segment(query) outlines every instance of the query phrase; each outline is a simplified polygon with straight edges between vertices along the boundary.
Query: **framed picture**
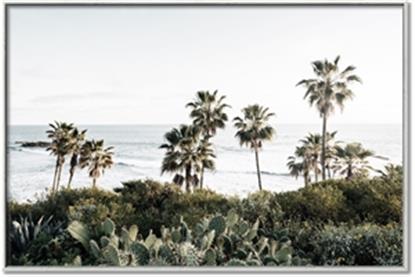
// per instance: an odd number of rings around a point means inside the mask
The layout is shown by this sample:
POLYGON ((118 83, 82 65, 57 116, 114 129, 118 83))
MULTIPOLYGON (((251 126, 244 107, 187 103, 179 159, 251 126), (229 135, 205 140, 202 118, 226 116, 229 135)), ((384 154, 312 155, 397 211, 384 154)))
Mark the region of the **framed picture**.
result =
POLYGON ((349 2, 323 3, 241 1, 173 2, 136 2, 132 3, 80 2, 19 3, 5 2, 5 61, 6 183, 5 188, 6 272, 77 272, 219 273, 407 272, 408 268, 409 96, 408 4, 403 2, 384 3, 349 2))

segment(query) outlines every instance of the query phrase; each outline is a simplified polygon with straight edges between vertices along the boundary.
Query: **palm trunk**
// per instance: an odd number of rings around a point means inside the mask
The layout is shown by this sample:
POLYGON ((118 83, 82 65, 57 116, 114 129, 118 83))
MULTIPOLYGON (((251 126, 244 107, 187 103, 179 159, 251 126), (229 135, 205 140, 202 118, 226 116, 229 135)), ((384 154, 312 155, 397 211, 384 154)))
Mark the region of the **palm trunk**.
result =
POLYGON ((190 193, 191 173, 191 167, 190 165, 186 165, 185 172, 185 176, 186 188, 186 192, 189 193, 190 193))
POLYGON ((93 180, 92 185, 94 189, 95 189, 97 185, 96 186, 97 178, 94 177, 93 180))
POLYGON ((347 174, 346 179, 349 180, 351 179, 353 175, 352 170, 352 166, 353 165, 349 164, 347 170, 347 174))
POLYGON ((55 191, 56 182, 58 173, 59 163, 59 157, 57 157, 57 161, 56 162, 54 174, 51 193, 52 195, 55 191))
POLYGON ((326 133, 327 117, 326 113, 323 113, 323 118, 322 137, 322 141, 321 160, 322 176, 322 180, 325 180, 326 178, 325 157, 326 159, 326 133))
POLYGON ((71 158, 70 164, 69 177, 67 188, 69 189, 71 188, 71 184, 75 171, 78 161, 78 156, 77 154, 73 154, 71 158))
POLYGON ((258 184, 260 192, 262 190, 262 186, 260 170, 259 160, 258 149, 256 145, 255 148, 255 152, 256 166, 257 170, 258 184))
POLYGON ((318 168, 316 168, 314 172, 315 177, 315 181, 317 184, 318 180, 318 168))
POLYGON ((330 164, 328 164, 327 167, 328 178, 331 179, 332 178, 331 173, 330 164))
POLYGON ((57 192, 59 189, 60 182, 61 176, 63 165, 63 163, 60 163, 57 176, 56 189, 57 192))
POLYGON ((306 188, 308 185, 309 178, 308 173, 309 172, 304 172, 304 183, 306 188))
POLYGON ((204 166, 202 165, 200 176, 200 188, 203 189, 203 185, 204 173, 204 166))
POLYGON ((69 189, 71 188, 71 184, 73 177, 73 176, 75 172, 75 167, 71 167, 70 169, 70 173, 67 187, 69 189))

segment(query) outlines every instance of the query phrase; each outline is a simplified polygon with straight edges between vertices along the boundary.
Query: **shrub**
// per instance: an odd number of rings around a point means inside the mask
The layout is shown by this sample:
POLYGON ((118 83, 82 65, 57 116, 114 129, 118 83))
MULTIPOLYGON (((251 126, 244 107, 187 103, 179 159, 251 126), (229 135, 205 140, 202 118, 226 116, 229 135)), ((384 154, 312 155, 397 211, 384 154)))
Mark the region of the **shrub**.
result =
POLYGON ((365 225, 351 226, 342 225, 338 227, 328 225, 319 233, 314 243, 315 247, 314 252, 314 263, 320 265, 402 265, 403 251, 402 234, 402 230, 400 226, 395 224, 384 226, 380 226, 372 224, 363 224, 365 225))
POLYGON ((109 191, 97 189, 84 188, 82 189, 69 190, 65 189, 58 192, 53 196, 49 196, 44 199, 38 199, 34 204, 23 203, 25 204, 19 204, 15 202, 10 202, 8 206, 8 210, 11 220, 17 220, 20 216, 27 217, 32 216, 33 218, 48 217, 53 216, 54 221, 68 222, 68 211, 70 206, 73 206, 87 199, 93 199, 98 203, 105 205, 117 201, 117 195, 109 191))
POLYGON ((158 235, 162 225, 169 226, 179 223, 181 216, 190 226, 194 226, 200 219, 207 215, 217 213, 225 213, 230 209, 236 205, 237 199, 228 199, 222 195, 206 190, 196 190, 193 194, 183 193, 178 186, 171 184, 163 184, 150 180, 137 180, 123 183, 121 188, 114 189, 120 196, 119 202, 130 203, 137 212, 122 223, 126 225, 137 223, 145 236, 152 230, 158 235))
POLYGON ((323 221, 337 221, 341 220, 346 208, 345 202, 345 198, 341 190, 334 186, 324 186, 319 183, 303 188, 296 192, 289 192, 274 195, 284 211, 284 219, 323 221))
POLYGON ((276 201, 281 205, 285 220, 309 220, 326 222, 331 221, 336 223, 345 222, 354 222, 358 223, 367 222, 373 222, 381 224, 387 224, 391 222, 402 222, 402 183, 395 176, 393 181, 383 178, 343 180, 329 180, 311 185, 296 191, 275 194, 276 201))
POLYGON ((265 191, 259 191, 254 193, 249 194, 248 197, 241 200, 237 208, 239 214, 250 222, 254 222, 258 220, 263 224, 261 225, 268 227, 273 227, 274 223, 279 221, 282 219, 283 213, 280 205, 277 200, 271 192, 265 191))

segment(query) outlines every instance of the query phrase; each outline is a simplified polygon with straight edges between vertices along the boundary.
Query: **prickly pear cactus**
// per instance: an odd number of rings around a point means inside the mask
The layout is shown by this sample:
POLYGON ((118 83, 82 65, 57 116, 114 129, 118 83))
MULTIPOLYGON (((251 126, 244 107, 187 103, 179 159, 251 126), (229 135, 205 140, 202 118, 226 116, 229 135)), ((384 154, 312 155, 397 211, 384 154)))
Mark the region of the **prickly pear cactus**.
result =
POLYGON ((215 236, 215 230, 211 230, 209 233, 204 236, 203 237, 201 243, 201 248, 202 250, 206 250, 211 247, 212 244, 214 240, 215 236))
POLYGON ((109 218, 107 218, 102 224, 102 230, 105 235, 109 237, 113 236, 115 232, 115 225, 113 221, 109 218))
POLYGON ((146 265, 149 263, 150 259, 150 253, 147 247, 143 243, 139 242, 133 242, 130 247, 133 254, 134 255, 136 260, 139 265, 146 265))
POLYGON ((103 255, 106 262, 110 265, 116 266, 120 266, 121 264, 120 257, 118 249, 116 249, 114 245, 110 244, 108 245, 107 245, 103 251, 103 255))
POLYGON ((238 259, 233 258, 235 259, 232 259, 224 265, 229 266, 246 266, 247 264, 246 262, 238 259))
POLYGON ((96 241, 94 240, 90 240, 90 249, 93 256, 98 259, 101 255, 101 250, 96 241))
POLYGON ((70 234, 74 239, 78 241, 83 245, 85 249, 89 249, 89 243, 90 237, 89 232, 86 226, 82 223, 78 221, 72 221, 69 225, 67 229, 70 234))
POLYGON ((79 241, 88 252, 94 264, 100 264, 116 266, 171 265, 196 266, 200 265, 213 266, 219 265, 232 266, 253 266, 306 265, 305 260, 293 255, 293 249, 288 238, 286 229, 268 232, 259 229, 259 220, 252 226, 238 216, 235 212, 231 211, 226 217, 219 215, 202 219, 192 231, 182 219, 178 227, 168 228, 162 227, 160 239, 151 232, 144 240, 136 240, 142 236, 138 233, 138 227, 134 225, 129 228, 122 227, 118 237, 116 233, 116 228, 113 220, 107 219, 95 230, 89 231, 85 225, 77 221, 69 223, 68 231, 72 237, 79 241), (97 236, 90 240, 90 233, 97 236))
POLYGON ((209 249, 205 251, 203 260, 204 260, 205 265, 211 266, 215 266, 216 265, 216 261, 217 257, 215 250, 211 249, 209 249))
POLYGON ((211 230, 215 230, 215 233, 216 237, 217 237, 223 233, 225 232, 226 226, 226 221, 224 217, 220 215, 218 216, 213 217, 209 224, 209 229, 211 230))

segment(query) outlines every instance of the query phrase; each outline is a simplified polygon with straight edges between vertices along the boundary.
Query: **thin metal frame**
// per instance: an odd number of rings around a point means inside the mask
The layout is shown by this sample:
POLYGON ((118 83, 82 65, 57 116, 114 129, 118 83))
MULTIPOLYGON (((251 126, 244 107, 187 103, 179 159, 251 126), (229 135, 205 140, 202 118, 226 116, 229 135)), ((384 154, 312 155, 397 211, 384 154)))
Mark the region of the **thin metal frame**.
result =
MULTIPOLYGON (((402 142, 404 178, 403 197, 403 222, 404 230, 403 234, 404 248, 403 266, 390 267, 372 266, 341 266, 325 267, 321 266, 301 267, 294 266, 286 267, 177 267, 91 267, 13 266, 7 265, 7 254, 4 258, 5 264, 4 273, 32 273, 36 274, 77 273, 117 273, 132 274, 136 273, 157 274, 167 273, 172 274, 193 274, 197 273, 204 274, 252 274, 299 273, 322 274, 345 273, 362 273, 366 274, 373 273, 410 273, 409 261, 410 249, 410 221, 409 214, 410 204, 409 200, 411 175, 410 170, 410 152, 411 148, 410 141, 411 134, 410 125, 410 91, 411 87, 410 80, 410 47, 411 43, 410 32, 410 6, 409 2, 389 1, 370 2, 358 1, 338 1, 334 2, 316 1, 299 2, 267 1, 219 1, 221 0, 199 2, 185 0, 176 2, 155 0, 154 2, 135 0, 137 2, 122 1, 101 2, 93 0, 89 0, 74 2, 63 2, 56 0, 41 2, 13 2, 9 0, 4 3, 4 65, 5 77, 4 88, 5 112, 4 116, 5 132, 5 201, 4 206, 6 214, 5 219, 6 223, 3 241, 6 242, 8 236, 7 224, 9 220, 7 207, 8 185, 8 154, 7 156, 9 106, 8 87, 8 30, 9 8, 19 6, 58 6, 63 7, 68 6, 93 7, 124 6, 185 7, 242 7, 253 7, 257 6, 270 7, 387 7, 402 7, 403 53, 402 57, 403 75, 402 81, 403 89, 402 105, 403 109, 402 120, 403 127, 402 142)), ((6 247, 6 253, 10 251, 7 242, 6 247)))

